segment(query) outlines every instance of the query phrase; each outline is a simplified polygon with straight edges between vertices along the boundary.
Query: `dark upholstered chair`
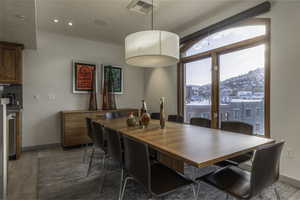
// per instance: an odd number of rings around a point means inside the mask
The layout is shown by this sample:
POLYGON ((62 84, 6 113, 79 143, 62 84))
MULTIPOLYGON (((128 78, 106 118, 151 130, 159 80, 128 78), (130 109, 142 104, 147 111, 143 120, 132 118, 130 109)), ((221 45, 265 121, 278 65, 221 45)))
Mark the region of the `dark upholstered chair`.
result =
POLYGON ((152 196, 156 197, 160 197, 165 195, 181 187, 189 185, 193 186, 193 191, 196 198, 198 192, 197 192, 193 181, 176 172, 165 166, 159 163, 156 163, 152 165, 150 163, 148 145, 136 141, 128 137, 124 137, 125 166, 127 176, 124 180, 122 194, 121 192, 120 200, 122 200, 124 196, 125 191, 128 180, 134 180, 141 184, 152 196))
MULTIPOLYGON (((281 153, 284 145, 284 142, 279 143, 266 145, 257 149, 255 153, 252 168, 251 173, 250 173, 235 166, 232 166, 220 169, 213 173, 201 178, 203 180, 207 183, 214 186, 227 193, 227 200, 230 195, 238 199, 249 199, 257 195, 261 194, 262 190, 268 187, 273 185, 279 178, 279 169, 280 159, 281 153)), ((278 200, 280 200, 280 196, 275 186, 274 191, 276 196, 278 200)))
POLYGON ((168 117, 168 121, 173 122, 180 123, 184 123, 184 118, 182 116, 176 115, 169 115, 168 117))
POLYGON ((190 123, 191 125, 202 126, 200 127, 210 128, 211 126, 211 120, 205 118, 195 117, 196 118, 191 118, 190 123))
POLYGON ((154 119, 159 120, 160 118, 160 113, 151 113, 150 117, 151 115, 151 119, 154 119))
POLYGON ((105 118, 108 119, 114 119, 115 117, 113 113, 114 112, 109 112, 105 113, 105 118))
MULTIPOLYGON (((93 131, 92 126, 92 119, 90 118, 86 118, 86 124, 87 130, 87 134, 91 141, 94 142, 93 134, 92 131, 93 131)), ((87 155, 87 150, 88 144, 84 144, 85 150, 84 148, 83 158, 83 162, 85 162, 87 155)))
MULTIPOLYGON (((93 120, 89 118, 86 118, 87 125, 88 131, 88 135, 92 141, 93 143, 92 150, 91 154, 89 158, 89 164, 87 172, 87 176, 89 175, 92 165, 95 154, 96 149, 99 149, 104 152, 104 154, 103 158, 104 158, 107 151, 107 147, 104 140, 103 129, 103 127, 99 124, 91 121, 93 120)), ((85 153, 86 155, 86 152, 85 153)))
POLYGON ((253 126, 249 124, 243 122, 235 121, 222 121, 221 124, 221 130, 229 131, 243 134, 252 135, 253 133, 253 126))
MULTIPOLYGON (((110 157, 114 163, 116 163, 121 169, 121 180, 120 184, 119 197, 121 193, 121 187, 123 182, 124 172, 124 152, 121 140, 121 136, 120 135, 117 131, 110 129, 106 129, 107 137, 108 153, 108 157, 110 157)), ((106 171, 103 179, 104 179, 106 174, 106 171)), ((102 190, 102 187, 101 188, 102 190)))
MULTIPOLYGON (((253 133, 253 126, 249 124, 241 122, 235 121, 222 121, 221 124, 221 130, 222 130, 239 133, 243 134, 252 135, 253 133)), ((236 166, 240 164, 251 160, 253 156, 253 151, 246 153, 239 156, 237 156, 226 161, 228 165, 229 164, 236 165, 236 166)), ((216 165, 223 166, 225 162, 220 162, 220 163, 216 165)))

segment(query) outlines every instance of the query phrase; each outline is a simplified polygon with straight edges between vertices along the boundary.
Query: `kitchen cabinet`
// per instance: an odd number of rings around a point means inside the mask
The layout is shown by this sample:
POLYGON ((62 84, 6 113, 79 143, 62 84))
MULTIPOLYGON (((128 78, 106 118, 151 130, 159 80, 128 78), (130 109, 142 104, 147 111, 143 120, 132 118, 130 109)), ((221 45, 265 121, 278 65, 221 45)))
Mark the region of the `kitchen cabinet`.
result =
POLYGON ((22 52, 24 48, 24 46, 20 44, 17 44, 5 42, 0 42, 0 83, 9 84, 22 84, 22 62, 23 64, 22 52))

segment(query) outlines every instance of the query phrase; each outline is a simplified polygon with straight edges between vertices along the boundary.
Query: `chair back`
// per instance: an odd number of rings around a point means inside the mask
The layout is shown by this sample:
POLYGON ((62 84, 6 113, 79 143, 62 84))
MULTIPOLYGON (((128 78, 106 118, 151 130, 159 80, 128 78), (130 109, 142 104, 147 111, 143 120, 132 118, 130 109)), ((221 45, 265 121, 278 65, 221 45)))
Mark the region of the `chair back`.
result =
POLYGON ((168 121, 180 123, 183 123, 184 121, 183 117, 178 115, 169 115, 168 117, 168 121))
POLYGON ((115 118, 113 114, 113 112, 108 112, 106 113, 105 114, 105 119, 111 119, 115 118))
POLYGON ((149 157, 149 153, 148 146, 145 144, 138 142, 135 140, 125 136, 124 139, 125 162, 125 168, 130 175, 136 180, 142 184, 147 190, 151 191, 151 170, 149 157))
POLYGON ((160 118, 160 113, 151 113, 150 117, 151 115, 151 119, 154 119, 159 120, 160 118))
POLYGON ((121 139, 120 134, 116 131, 111 129, 107 129, 107 127, 105 130, 107 134, 107 139, 108 153, 109 157, 111 157, 113 161, 114 161, 120 165, 121 166, 123 166, 123 160, 124 162, 123 156, 123 152, 121 143, 121 139))
POLYGON ((113 112, 112 115, 113 113, 113 118, 120 118, 121 117, 121 113, 119 112, 113 112))
POLYGON ((202 126, 200 127, 210 128, 211 126, 211 120, 209 119, 197 117, 195 118, 191 118, 190 123, 191 125, 202 126))
POLYGON ((90 118, 86 118, 87 133, 88 137, 94 142, 95 142, 94 139, 94 138, 93 135, 94 137, 93 130, 94 132, 92 124, 92 119, 90 118))
POLYGON ((255 153, 253 162, 252 166, 251 183, 250 182, 251 188, 251 195, 254 196, 258 194, 264 189, 270 186, 274 183, 279 179, 279 175, 280 159, 281 154, 284 144, 284 142, 280 142, 280 143, 265 145, 257 149, 255 153))
POLYGON ((254 134, 253 133, 253 126, 249 124, 243 122, 235 121, 222 121, 221 124, 221 130, 229 131, 239 133, 250 135, 254 134))
POLYGON ((92 124, 94 129, 93 134, 94 132, 95 145, 99 147, 104 151, 105 151, 104 144, 104 128, 101 124, 94 122, 92 124))

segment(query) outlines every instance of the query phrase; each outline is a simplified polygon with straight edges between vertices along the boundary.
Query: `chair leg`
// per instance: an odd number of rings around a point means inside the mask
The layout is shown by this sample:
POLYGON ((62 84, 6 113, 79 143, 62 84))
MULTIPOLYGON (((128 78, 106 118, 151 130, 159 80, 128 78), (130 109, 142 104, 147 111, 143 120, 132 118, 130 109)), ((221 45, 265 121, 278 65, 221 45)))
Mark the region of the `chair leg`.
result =
POLYGON ((122 189, 123 185, 124 175, 124 170, 122 167, 121 172, 121 178, 120 183, 119 194, 118 199, 122 198, 121 197, 122 190, 123 188, 122 189))
POLYGON ((87 150, 87 146, 88 145, 84 144, 82 145, 84 149, 83 154, 83 158, 82 162, 85 163, 86 161, 87 150))
POLYGON ((226 200, 229 200, 229 196, 230 195, 226 194, 226 200))
POLYGON ((194 195, 195 200, 199 199, 198 198, 199 192, 200 184, 193 184, 192 186, 191 184, 192 190, 192 191, 194 195))
POLYGON ((131 177, 127 177, 126 179, 125 177, 124 183, 122 189, 121 195, 119 200, 123 200, 126 187, 128 180, 133 179, 131 177))
POLYGON ((95 151, 95 148, 92 149, 92 154, 91 154, 88 168, 87 175, 85 176, 89 176, 89 175, 92 165, 93 159, 95 151))
POLYGON ((108 169, 107 168, 107 163, 106 165, 107 161, 107 157, 105 156, 104 155, 103 164, 103 175, 102 180, 100 184, 99 194, 100 193, 102 193, 103 187, 107 173, 108 169))
POLYGON ((281 198, 277 189, 275 185, 274 188, 274 190, 277 200, 281 200, 281 198))

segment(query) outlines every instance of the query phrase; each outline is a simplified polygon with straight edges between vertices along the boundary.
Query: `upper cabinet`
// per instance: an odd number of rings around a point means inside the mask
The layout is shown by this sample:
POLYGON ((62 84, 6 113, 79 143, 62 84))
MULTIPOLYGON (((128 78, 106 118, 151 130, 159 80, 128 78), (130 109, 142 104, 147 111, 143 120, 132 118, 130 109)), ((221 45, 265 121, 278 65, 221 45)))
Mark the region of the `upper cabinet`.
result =
POLYGON ((23 62, 22 55, 23 45, 4 42, 0 42, 0 83, 23 84, 22 83, 22 66, 23 62))

